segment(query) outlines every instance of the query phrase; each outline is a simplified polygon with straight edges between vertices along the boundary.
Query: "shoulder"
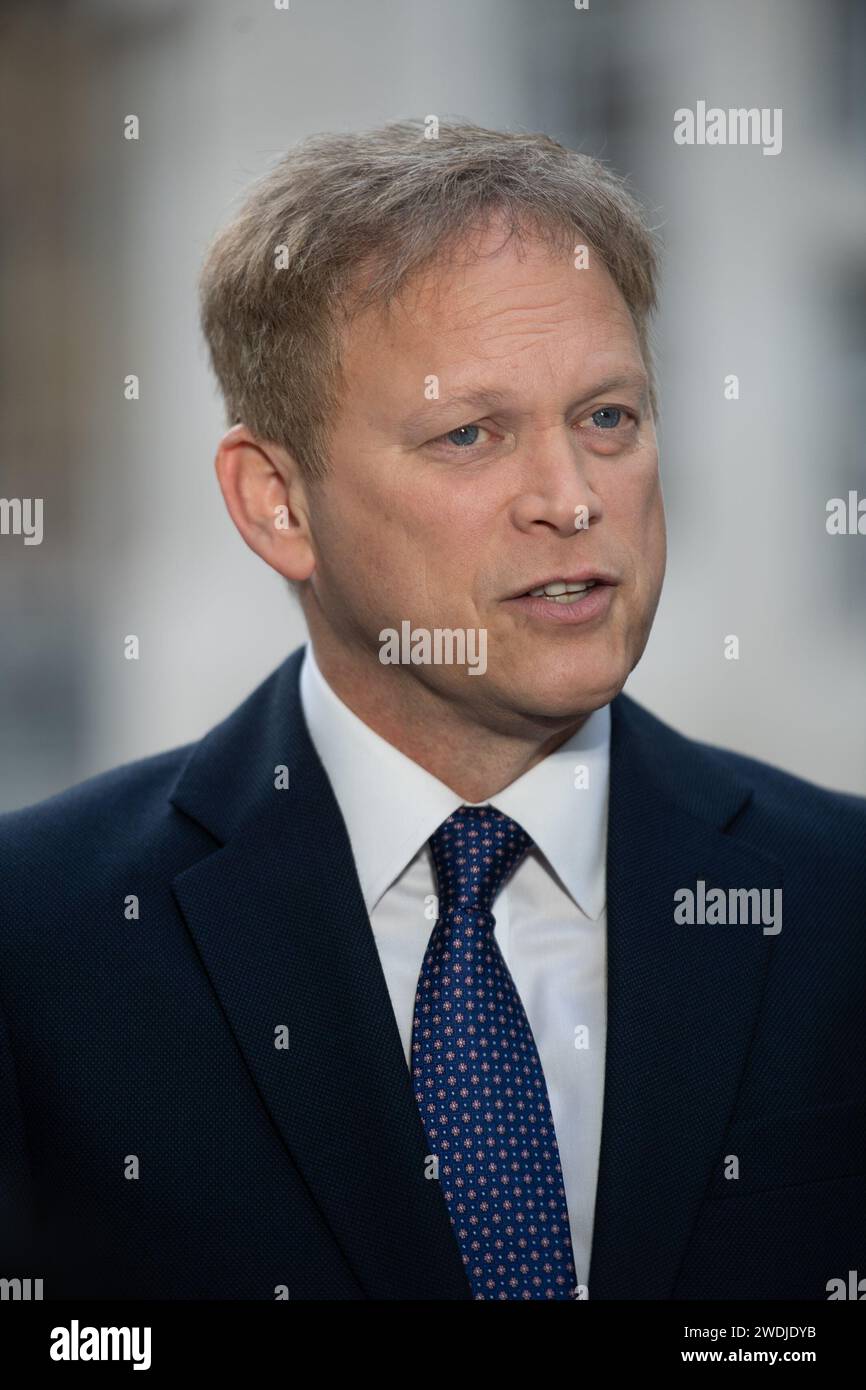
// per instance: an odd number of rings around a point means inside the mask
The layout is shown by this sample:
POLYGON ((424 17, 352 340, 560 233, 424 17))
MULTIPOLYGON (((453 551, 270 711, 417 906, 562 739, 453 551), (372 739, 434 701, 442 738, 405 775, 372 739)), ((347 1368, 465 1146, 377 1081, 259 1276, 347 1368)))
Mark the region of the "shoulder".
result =
POLYGON ((20 867, 66 844, 70 849, 83 839, 96 844, 106 841, 137 841, 155 827, 165 807, 173 784, 195 745, 191 744, 126 764, 90 778, 39 803, 0 815, 0 863, 7 869, 11 867, 7 856, 14 855, 20 867))
POLYGON ((295 694, 302 649, 292 655, 216 727, 199 740, 107 771, 35 805, 0 815, 0 939, 22 941, 75 927, 81 933, 88 933, 108 902, 115 904, 126 896, 148 892, 150 902, 170 906, 172 884, 177 875, 226 842, 226 832, 256 810, 255 790, 263 780, 259 770, 276 761, 287 743, 299 743, 302 727, 295 694))
POLYGON ((0 947, 26 953, 54 942, 65 949, 72 936, 85 938, 93 922, 105 915, 105 903, 123 904, 126 895, 147 893, 163 902, 177 873, 214 845, 211 838, 170 804, 171 789, 191 750, 183 747, 119 767, 92 778, 38 804, 0 815, 0 947))
POLYGON ((613 703, 614 731, 626 746, 630 757, 639 756, 665 796, 685 804, 698 815, 722 787, 729 794, 733 826, 768 854, 804 852, 837 862, 846 861, 866 873, 866 798, 826 788, 759 759, 683 735, 629 697, 621 694, 613 703))
POLYGON ((169 838, 186 834, 208 835, 172 803, 175 790, 192 769, 206 799, 216 807, 245 782, 237 773, 250 759, 251 738, 274 725, 281 734, 298 719, 290 711, 290 699, 303 653, 300 648, 257 687, 223 721, 197 741, 105 771, 39 803, 0 815, 0 887, 5 873, 59 855, 71 862, 75 853, 84 850, 95 860, 135 858, 169 838))

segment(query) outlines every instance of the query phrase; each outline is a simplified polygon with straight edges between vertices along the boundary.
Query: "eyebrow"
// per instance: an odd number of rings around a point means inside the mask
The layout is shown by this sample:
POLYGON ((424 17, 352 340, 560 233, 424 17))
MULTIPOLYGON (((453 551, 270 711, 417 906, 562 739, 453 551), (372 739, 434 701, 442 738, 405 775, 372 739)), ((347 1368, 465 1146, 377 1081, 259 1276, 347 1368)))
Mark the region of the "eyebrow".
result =
MULTIPOLYGON (((507 405, 513 398, 510 394, 495 388, 479 388, 467 392, 441 398, 418 410, 402 420, 402 428, 408 431, 428 426, 434 427, 445 412, 460 406, 479 411, 486 407, 507 405)), ((577 409, 594 398, 616 390, 637 390, 640 394, 640 403, 643 409, 649 408, 649 385, 646 373, 616 373, 594 384, 593 388, 571 402, 569 412, 577 409)))

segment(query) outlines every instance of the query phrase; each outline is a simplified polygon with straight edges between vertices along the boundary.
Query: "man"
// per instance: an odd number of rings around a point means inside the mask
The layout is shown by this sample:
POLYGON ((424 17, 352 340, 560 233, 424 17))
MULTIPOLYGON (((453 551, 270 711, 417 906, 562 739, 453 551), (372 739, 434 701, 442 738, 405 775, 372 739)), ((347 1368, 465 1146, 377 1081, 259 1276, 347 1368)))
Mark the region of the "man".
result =
POLYGON ((866 802, 821 790, 757 762, 686 740, 619 692, 644 650, 663 581, 665 546, 648 323, 655 300, 655 243, 627 189, 609 170, 546 139, 451 124, 434 133, 407 121, 365 135, 316 137, 291 153, 258 187, 210 252, 203 280, 204 325, 232 424, 216 456, 220 486, 239 533, 297 591, 312 639, 201 743, 126 767, 5 820, 1 834, 5 1265, 46 1278, 46 1296, 290 1299, 820 1299, 864 1259, 862 925, 866 886, 866 802))

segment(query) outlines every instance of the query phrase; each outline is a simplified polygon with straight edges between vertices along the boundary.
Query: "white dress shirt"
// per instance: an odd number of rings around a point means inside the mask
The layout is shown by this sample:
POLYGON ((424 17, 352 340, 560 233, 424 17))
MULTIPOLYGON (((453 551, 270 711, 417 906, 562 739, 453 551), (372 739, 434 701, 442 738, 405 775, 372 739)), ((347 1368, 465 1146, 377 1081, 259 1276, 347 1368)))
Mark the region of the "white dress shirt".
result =
POLYGON ((546 1082, 559 1149, 578 1281, 588 1283, 603 1103, 606 1020, 606 855, 610 728, 609 706, 594 712, 576 735, 485 803, 469 803, 373 731, 347 707, 324 680, 308 642, 300 676, 301 705, 312 740, 344 817, 361 888, 409 1066, 414 1002, 423 958, 435 923, 435 871, 427 841, 443 821, 462 804, 489 804, 519 823, 535 844, 494 899, 495 937, 518 990, 534 1036, 546 1082))

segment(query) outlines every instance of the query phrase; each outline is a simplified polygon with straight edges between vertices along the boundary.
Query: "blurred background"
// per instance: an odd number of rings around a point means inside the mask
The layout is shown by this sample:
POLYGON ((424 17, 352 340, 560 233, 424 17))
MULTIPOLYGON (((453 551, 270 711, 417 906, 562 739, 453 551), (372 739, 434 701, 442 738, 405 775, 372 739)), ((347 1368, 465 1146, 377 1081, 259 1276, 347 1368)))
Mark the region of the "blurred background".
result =
POLYGON ((0 22, 0 140, 3 194, 0 498, 44 498, 43 544, 0 534, 0 810, 37 800, 99 770, 200 737, 306 636, 300 612, 280 579, 245 548, 224 511, 212 465, 224 419, 197 325, 196 278, 205 246, 249 183, 293 141, 315 131, 363 128, 404 116, 461 116, 495 128, 541 130, 626 172, 665 242, 661 309, 656 335, 662 409, 659 429, 671 548, 667 580, 650 645, 627 690, 683 732, 766 759, 824 785, 866 792, 866 536, 827 534, 827 499, 866 493, 866 446, 861 430, 866 384, 866 3, 856 0, 592 0, 585 12, 566 0, 297 0, 285 12, 269 0, 4 0, 0 22), (783 152, 771 158, 752 146, 677 146, 673 112, 703 100, 710 106, 783 108, 783 152), (140 400, 124 400, 124 377, 139 375, 140 400), (126 635, 140 637, 141 660, 124 660, 126 635), (140 139, 124 140, 126 115, 139 116, 140 139), (740 400, 724 399, 727 374, 739 376, 740 400), (724 659, 727 635, 739 636, 740 660, 724 659))

